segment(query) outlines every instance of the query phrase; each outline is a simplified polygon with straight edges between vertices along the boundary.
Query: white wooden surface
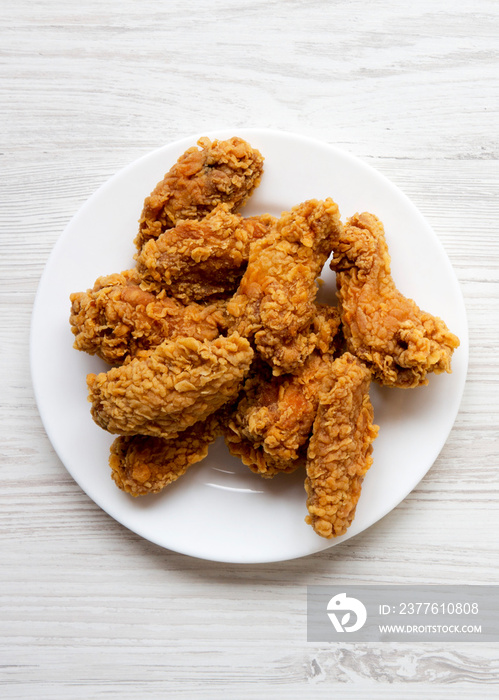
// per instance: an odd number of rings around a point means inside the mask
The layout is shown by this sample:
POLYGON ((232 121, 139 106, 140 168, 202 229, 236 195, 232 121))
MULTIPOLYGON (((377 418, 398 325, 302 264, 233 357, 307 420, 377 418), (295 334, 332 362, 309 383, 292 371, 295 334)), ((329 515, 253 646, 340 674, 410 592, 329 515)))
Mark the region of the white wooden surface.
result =
POLYGON ((413 2, 354 0, 199 0, 142 0, 3 0, 0 16, 1 213, 0 500, 0 697, 5 698, 356 698, 499 698, 499 644, 312 644, 306 642, 306 585, 334 583, 499 583, 498 256, 498 3, 494 0, 420 0, 413 2), (471 353, 468 379, 460 412, 448 442, 428 475, 397 509, 361 536, 308 559, 263 566, 223 565, 196 560, 160 549, 119 526, 80 491, 56 456, 43 429, 33 397, 28 359, 30 315, 38 281, 51 248, 69 220, 93 191, 118 169, 158 146, 184 136, 226 126, 274 127, 309 135, 344 148, 379 169, 407 193, 431 223, 447 251, 461 283, 469 316, 471 353))

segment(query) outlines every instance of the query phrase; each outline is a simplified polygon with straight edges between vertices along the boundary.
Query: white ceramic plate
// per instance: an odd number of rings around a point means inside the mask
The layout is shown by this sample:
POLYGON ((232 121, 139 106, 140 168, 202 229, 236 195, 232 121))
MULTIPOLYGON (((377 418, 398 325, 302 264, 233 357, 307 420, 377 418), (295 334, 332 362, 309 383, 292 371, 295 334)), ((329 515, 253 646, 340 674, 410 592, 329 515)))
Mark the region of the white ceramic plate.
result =
MULTIPOLYGON (((360 533, 398 505, 429 470, 445 442, 456 417, 466 377, 468 354, 466 314, 458 283, 448 259, 433 231, 408 198, 382 175, 358 159, 334 147, 293 134, 266 130, 239 129, 205 134, 214 139, 240 135, 261 151, 265 158, 265 172, 260 186, 244 210, 248 215, 265 212, 277 214, 309 198, 333 197, 339 205, 343 220, 358 211, 373 211, 384 223, 392 260, 392 273, 399 288, 429 312, 441 316, 462 341, 453 358, 453 374, 432 376, 428 387, 412 390, 372 388, 372 399, 380 432, 374 446, 374 463, 365 480, 354 522, 346 535, 332 541, 321 539, 304 521, 306 513, 303 473, 280 475, 272 480, 260 479, 229 454, 222 442, 215 443, 204 461, 192 467, 181 479, 158 495, 135 499, 117 489, 110 477, 108 454, 113 437, 99 428, 91 419, 87 397, 86 374, 106 369, 103 362, 73 349, 69 320, 69 293, 90 288, 98 276, 127 269, 133 265, 134 239, 144 199, 180 155, 198 140, 196 136, 179 141, 146 155, 114 176, 89 199, 69 224, 52 251, 39 285, 32 318, 31 351, 32 377, 39 410, 48 435, 62 462, 81 488, 109 515, 146 539, 177 552, 213 561, 250 563, 286 560, 312 554, 360 533)), ((325 271, 321 296, 334 295, 334 275, 325 271)))

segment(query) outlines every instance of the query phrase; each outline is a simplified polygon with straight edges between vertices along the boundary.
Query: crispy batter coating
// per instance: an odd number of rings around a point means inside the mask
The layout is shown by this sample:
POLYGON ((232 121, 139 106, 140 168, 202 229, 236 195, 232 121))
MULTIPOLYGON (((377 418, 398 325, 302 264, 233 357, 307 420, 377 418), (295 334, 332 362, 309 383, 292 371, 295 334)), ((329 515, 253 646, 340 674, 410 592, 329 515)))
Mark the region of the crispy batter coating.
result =
POLYGON ((283 460, 276 458, 265 452, 261 446, 257 447, 248 439, 243 436, 224 430, 225 441, 230 453, 234 456, 239 458, 253 472, 264 478, 270 478, 282 473, 293 473, 303 462, 303 460, 283 460))
POLYGON ((313 391, 324 390, 329 378, 329 367, 334 357, 342 352, 342 336, 339 330, 339 315, 336 308, 318 304, 314 325, 318 340, 317 348, 293 374, 272 375, 270 367, 261 363, 256 374, 246 382, 239 401, 235 404, 224 425, 224 437, 229 451, 254 472, 265 478, 271 478, 279 473, 291 473, 304 464, 307 444, 318 403, 313 391))
POLYGON ((375 379, 384 385, 405 388, 428 384, 427 373, 432 372, 439 373, 451 371, 451 358, 454 350, 459 344, 459 339, 451 333, 441 319, 420 310, 414 301, 405 297, 397 290, 390 271, 390 260, 382 223, 371 213, 355 214, 346 224, 335 245, 331 268, 335 271, 344 333, 348 349, 369 366, 375 379))
POLYGON ((156 238, 166 230, 175 226, 180 221, 186 219, 202 219, 220 203, 227 202, 233 211, 243 205, 259 183, 263 170, 263 156, 241 138, 234 137, 224 141, 215 140, 211 142, 208 138, 203 138, 198 141, 199 148, 195 147, 188 149, 180 158, 145 200, 140 220, 139 232, 135 240, 138 250, 149 238, 156 238))
POLYGON ((225 203, 219 205, 202 220, 185 220, 161 234, 158 238, 148 240, 137 255, 137 267, 142 276, 150 279, 166 289, 168 293, 184 301, 197 300, 216 295, 224 295, 235 291, 244 272, 248 261, 250 243, 262 237, 268 232, 275 218, 267 214, 260 217, 246 218, 231 212, 229 204, 225 203))
POLYGON ((212 341, 200 341, 193 338, 178 338, 173 341, 165 341, 152 350, 146 357, 134 357, 126 364, 111 369, 106 373, 88 375, 89 400, 92 404, 91 414, 96 423, 109 432, 129 436, 140 434, 166 438, 172 438, 195 423, 205 419, 237 394, 253 358, 253 352, 248 341, 235 333, 228 338, 220 337, 212 341))
MULTIPOLYGON (((318 351, 323 354, 329 353, 337 355, 344 351, 344 339, 341 328, 341 320, 338 307, 327 305, 329 304, 316 304, 316 310, 309 331, 314 337, 315 346, 318 351)), ((226 316, 224 319, 227 322, 226 316)))
POLYGON ((288 374, 263 378, 245 391, 244 395, 231 417, 229 425, 234 433, 250 441, 255 448, 262 448, 264 452, 280 460, 295 460, 299 458, 301 449, 309 438, 319 401, 319 393, 327 390, 331 385, 331 368, 334 357, 314 351, 294 374, 288 374))
POLYGON ((112 443, 109 463, 112 471, 111 476, 119 488, 135 497, 159 492, 184 474, 190 466, 204 459, 207 455, 209 446, 221 433, 220 423, 218 413, 210 415, 205 421, 196 423, 182 432, 175 438, 167 439, 142 435, 128 436, 120 436, 112 443))
POLYGON ((198 340, 214 340, 227 325, 225 303, 217 302, 206 304, 191 303, 185 306, 177 300, 169 298, 164 294, 156 295, 141 288, 141 278, 134 269, 128 271, 99 278, 91 290, 71 294, 71 311, 70 318, 71 330, 75 336, 74 347, 92 355, 96 354, 111 365, 121 364, 128 358, 155 347, 166 339, 172 340, 180 336, 192 337, 198 340))
POLYGON ((238 425, 239 421, 237 417, 238 409, 247 395, 255 395, 259 386, 265 385, 270 382, 272 375, 270 367, 260 359, 256 354, 254 360, 239 395, 233 403, 224 405, 226 409, 225 416, 221 421, 222 433, 229 451, 233 456, 237 457, 254 472, 265 478, 270 478, 281 472, 292 473, 299 465, 298 461, 283 460, 272 456, 264 451, 262 446, 244 436, 238 425))
POLYGON ((323 201, 309 200, 286 212, 276 222, 269 234, 251 245, 248 266, 237 291, 227 306, 228 313, 234 317, 234 328, 245 337, 253 338, 258 352, 273 368, 275 374, 294 371, 317 346, 317 338, 310 331, 316 310, 314 300, 317 292, 316 279, 331 251, 333 239, 338 237, 341 224, 337 205, 330 199, 323 201))
POLYGON ((364 476, 372 463, 372 445, 379 428, 373 424, 373 409, 369 398, 370 372, 360 361, 348 352, 335 360, 332 366, 333 387, 328 392, 321 394, 319 404, 307 453, 305 489, 307 493, 307 506, 309 513, 306 520, 321 537, 330 538, 344 534, 353 520, 364 476))
POLYGON ((281 472, 289 473, 295 470, 302 462, 318 403, 317 391, 324 390, 330 382, 330 365, 334 355, 341 346, 339 313, 336 308, 321 304, 317 306, 317 312, 314 318, 314 331, 318 339, 316 351, 297 369, 295 374, 272 376, 270 367, 257 358, 246 381, 239 401, 235 404, 224 425, 224 438, 231 454, 238 457, 253 471, 263 477, 270 478, 281 472))

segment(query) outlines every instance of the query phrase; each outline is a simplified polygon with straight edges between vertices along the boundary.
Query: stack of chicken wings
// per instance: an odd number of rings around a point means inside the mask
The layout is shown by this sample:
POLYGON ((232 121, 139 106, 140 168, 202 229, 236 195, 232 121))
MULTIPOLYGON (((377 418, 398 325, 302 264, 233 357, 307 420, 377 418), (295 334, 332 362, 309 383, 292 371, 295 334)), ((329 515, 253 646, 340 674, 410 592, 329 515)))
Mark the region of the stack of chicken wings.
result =
POLYGON ((368 392, 372 379, 386 386, 410 388, 426 384, 428 373, 451 372, 451 355, 460 342, 439 318, 430 315, 400 293, 393 282, 383 225, 372 213, 355 214, 343 225, 337 205, 332 199, 303 201, 277 218, 268 214, 244 218, 240 211, 262 179, 264 157, 240 137, 221 141, 204 138, 182 155, 145 201, 136 238, 135 268, 99 278, 91 289, 71 295, 71 325, 76 349, 99 356, 110 365, 109 371, 87 376, 91 415, 98 425, 117 436, 110 449, 111 475, 118 487, 135 497, 159 492, 207 455, 209 444, 222 435, 231 453, 264 479, 304 467, 308 514, 306 519, 318 535, 329 538, 344 534, 353 520, 364 476, 372 463, 373 442, 378 432, 368 392), (328 305, 316 302, 320 273, 328 260, 336 275, 337 295, 328 305))

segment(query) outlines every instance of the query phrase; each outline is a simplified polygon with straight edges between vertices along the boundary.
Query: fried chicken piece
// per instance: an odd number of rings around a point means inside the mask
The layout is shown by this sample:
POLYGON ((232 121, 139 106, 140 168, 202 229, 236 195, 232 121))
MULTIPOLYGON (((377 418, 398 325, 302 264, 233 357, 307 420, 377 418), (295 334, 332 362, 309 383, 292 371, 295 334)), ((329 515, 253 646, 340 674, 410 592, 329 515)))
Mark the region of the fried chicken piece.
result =
POLYGON ((305 489, 307 493, 307 506, 309 513, 306 520, 321 537, 330 538, 344 534, 353 520, 364 477, 372 463, 372 444, 377 435, 378 427, 373 424, 373 409, 369 398, 370 372, 357 358, 347 352, 333 362, 331 377, 334 383, 329 391, 320 395, 319 405, 307 453, 305 489))
POLYGON ((338 207, 330 198, 324 201, 310 200, 282 214, 266 237, 251 244, 248 266, 236 293, 227 306, 228 313, 234 317, 234 328, 245 337, 253 338, 258 352, 273 368, 275 374, 291 372, 316 348, 317 338, 310 330, 316 311, 314 301, 317 291, 315 281, 331 251, 333 239, 337 238, 341 229, 338 207))
POLYGON ((256 355, 254 361, 238 398, 227 412, 226 420, 222 422, 222 429, 226 445, 233 456, 237 457, 254 472, 266 478, 270 478, 281 472, 289 473, 294 471, 298 465, 297 461, 279 458, 265 452, 261 444, 245 435, 243 429, 244 418, 247 407, 252 404, 259 393, 265 393, 265 389, 272 380, 271 368, 256 355))
POLYGON ((244 395, 230 419, 229 426, 234 434, 250 441, 255 448, 262 448, 266 454, 284 461, 299 459, 301 449, 308 440, 319 402, 319 393, 328 389, 331 384, 331 368, 334 357, 314 351, 294 374, 264 377, 245 391, 244 395))
POLYGON ((214 340, 226 325, 225 303, 217 302, 202 305, 193 303, 186 306, 174 299, 169 298, 163 293, 158 296, 141 288, 141 279, 135 269, 99 278, 92 289, 70 295, 71 309, 70 319, 71 329, 75 337, 74 347, 78 350, 97 355, 110 364, 120 365, 128 358, 155 347, 166 339, 172 340, 180 336, 193 337, 199 340, 214 340))
POLYGON ((156 238, 166 230, 175 226, 180 221, 186 219, 202 219, 220 203, 226 202, 233 211, 242 206, 259 184, 263 169, 263 156, 241 138, 234 137, 223 141, 202 138, 197 142, 200 148, 192 147, 185 152, 145 200, 140 220, 139 232, 135 240, 138 250, 149 238, 156 238))
MULTIPOLYGON (((241 398, 230 415, 224 434, 230 452, 241 459, 253 471, 265 477, 271 477, 278 473, 294 471, 302 462, 319 402, 318 394, 330 387, 333 356, 330 352, 337 351, 333 332, 323 353, 315 350, 293 374, 273 376, 269 367, 260 362, 256 374, 246 381, 241 398)), ((330 307, 323 309, 324 318, 335 319, 335 329, 339 327, 339 317, 336 309, 330 307)))
POLYGON ((114 367, 106 373, 88 375, 89 400, 92 404, 91 414, 97 425, 112 433, 131 436, 141 434, 171 439, 195 423, 204 420, 231 399, 236 397, 243 380, 249 370, 254 353, 247 340, 235 333, 228 337, 219 337, 211 342, 182 337, 172 341, 165 341, 152 350, 146 357, 136 357, 120 367, 114 367))
POLYGON ((233 293, 236 289, 247 265, 250 243, 265 236, 275 218, 267 214, 260 217, 246 218, 231 212, 229 204, 225 203, 219 205, 202 220, 184 220, 166 231, 158 237, 147 241, 136 256, 138 270, 144 278, 150 278, 163 287, 167 289, 168 293, 184 301, 197 300, 216 295, 233 293))
POLYGON ((196 423, 182 432, 175 438, 167 439, 142 435, 128 436, 119 436, 112 444, 109 462, 112 472, 111 476, 119 488, 135 497, 159 492, 184 474, 190 466, 207 457, 209 447, 222 432, 218 412, 211 415, 204 421, 196 423))
POLYGON ((451 371, 451 359, 453 351, 459 344, 459 339, 451 333, 441 319, 420 310, 414 301, 405 297, 397 290, 390 271, 390 260, 382 223, 371 213, 355 214, 340 232, 335 245, 331 268, 335 271, 344 333, 348 350, 368 365, 377 381, 387 386, 407 388, 428 384, 427 373, 432 372, 439 373, 451 371))

